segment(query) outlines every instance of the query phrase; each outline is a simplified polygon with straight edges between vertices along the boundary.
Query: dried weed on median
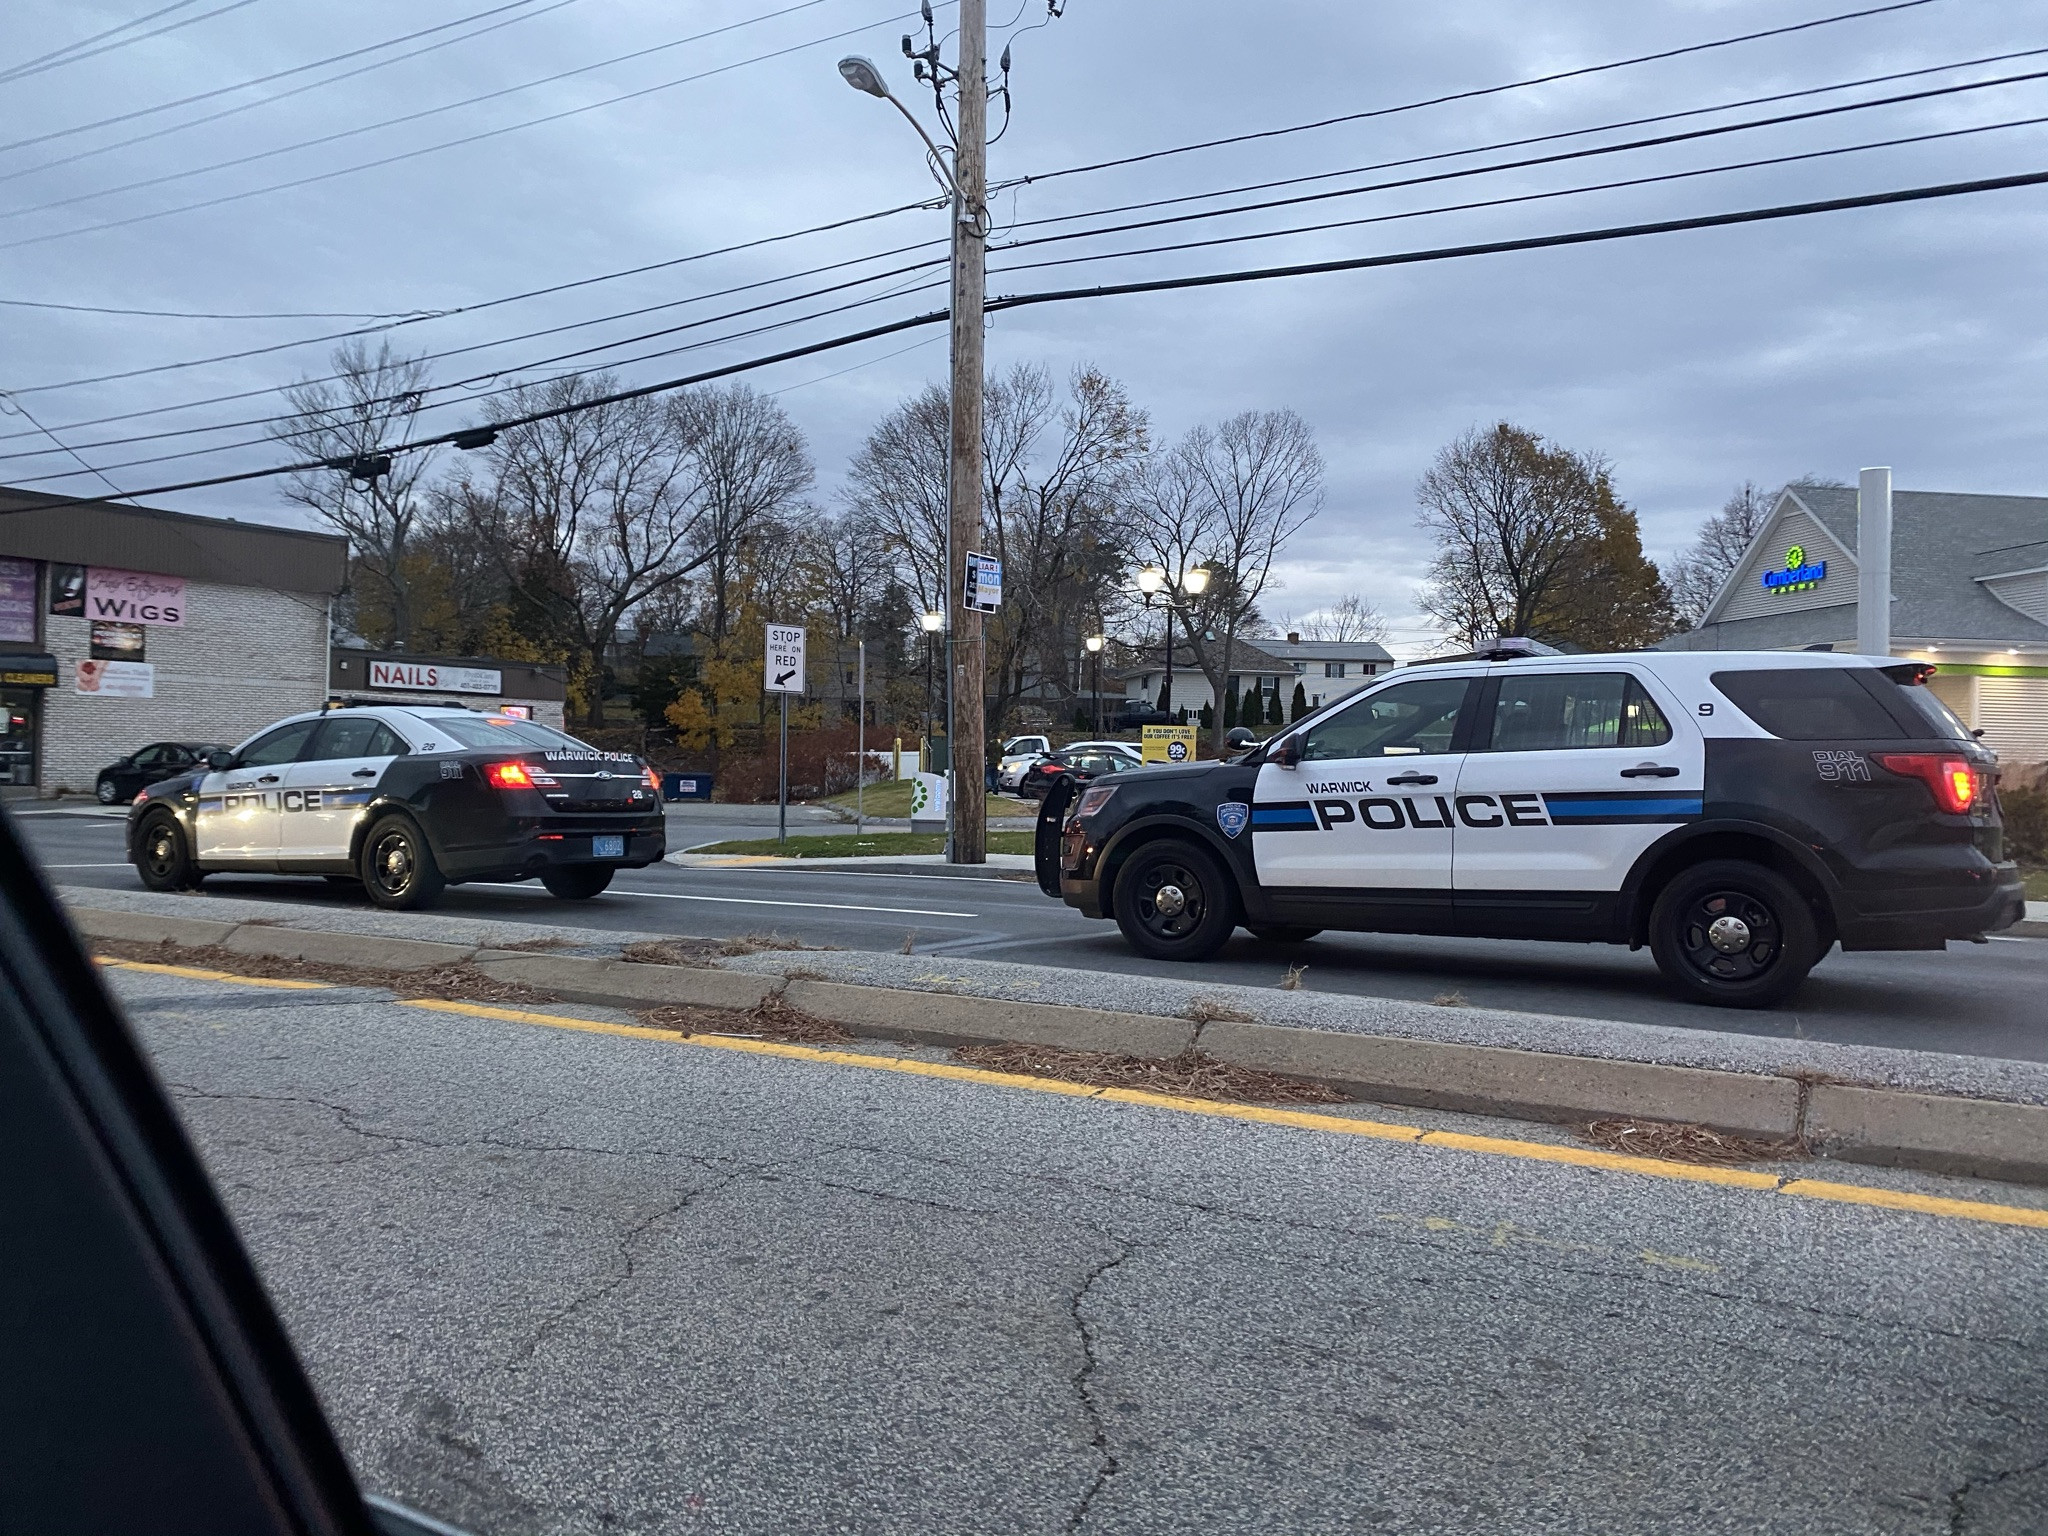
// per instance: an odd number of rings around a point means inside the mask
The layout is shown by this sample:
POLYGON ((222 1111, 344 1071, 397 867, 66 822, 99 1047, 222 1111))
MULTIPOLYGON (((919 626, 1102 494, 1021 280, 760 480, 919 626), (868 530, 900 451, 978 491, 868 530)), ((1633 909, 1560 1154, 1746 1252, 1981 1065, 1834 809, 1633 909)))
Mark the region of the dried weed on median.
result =
POLYGON ((713 1034, 738 1035, 801 1044, 846 1044, 856 1038, 840 1025, 805 1014, 772 995, 746 1013, 686 1005, 676 1005, 641 1011, 639 1017, 651 1027, 675 1030, 683 1034, 713 1034))
POLYGON ((1327 1084, 1231 1065, 1196 1050, 1168 1060, 1017 1044, 960 1047, 954 1054, 962 1063, 988 1070, 1106 1087, 1127 1088, 1181 1097, 1262 1104, 1323 1105, 1348 1102, 1347 1096, 1327 1084))
POLYGON ((741 957, 764 952, 801 951, 817 948, 796 939, 771 932, 745 934, 722 939, 680 938, 632 943, 621 949, 621 959, 640 963, 702 967, 719 958, 741 957))
POLYGON ((1724 1166, 1802 1158, 1810 1155, 1808 1147, 1799 1139, 1770 1139, 1739 1137, 1700 1125, 1610 1118, 1579 1127, 1580 1134, 1588 1141, 1607 1150, 1668 1161, 1724 1166))
POLYGON ((182 946, 167 940, 158 943, 110 938, 91 939, 92 952, 109 958, 211 970, 265 979, 300 980, 394 992, 401 996, 513 1006, 558 1003, 557 995, 527 985, 495 979, 465 963, 404 971, 363 967, 244 952, 216 946, 182 946))

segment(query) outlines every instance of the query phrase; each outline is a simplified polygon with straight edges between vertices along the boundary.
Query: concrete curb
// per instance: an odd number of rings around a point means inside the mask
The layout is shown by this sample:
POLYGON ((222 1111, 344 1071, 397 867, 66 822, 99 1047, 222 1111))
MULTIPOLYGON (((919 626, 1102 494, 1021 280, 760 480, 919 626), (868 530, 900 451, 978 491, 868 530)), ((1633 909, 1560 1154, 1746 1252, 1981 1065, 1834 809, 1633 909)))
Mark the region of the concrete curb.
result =
POLYGON ((790 1006, 866 1037, 949 1045, 1011 1042, 1166 1059, 1195 1047, 1226 1063, 1321 1080, 1368 1100, 1567 1123, 1610 1118, 1700 1123, 1737 1134, 1770 1139, 1804 1138, 1824 1157, 2048 1185, 2048 1106, 1813 1079, 1805 1072, 1737 1071, 1267 1023, 1191 1019, 727 969, 656 965, 622 960, 73 906, 71 920, 86 935, 300 958, 398 972, 466 960, 496 979, 525 983, 575 1003, 630 1009, 677 1005, 743 1012, 778 994, 790 1006))

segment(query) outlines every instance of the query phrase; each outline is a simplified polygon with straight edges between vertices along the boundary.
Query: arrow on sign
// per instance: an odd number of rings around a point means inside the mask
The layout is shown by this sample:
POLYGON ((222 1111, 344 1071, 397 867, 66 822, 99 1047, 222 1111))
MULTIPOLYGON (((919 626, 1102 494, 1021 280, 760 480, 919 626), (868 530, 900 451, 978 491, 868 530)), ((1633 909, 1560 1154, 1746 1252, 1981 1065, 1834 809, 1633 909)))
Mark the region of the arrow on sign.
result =
POLYGON ((781 687, 796 675, 793 668, 787 671, 780 672, 775 675, 774 686, 781 687))

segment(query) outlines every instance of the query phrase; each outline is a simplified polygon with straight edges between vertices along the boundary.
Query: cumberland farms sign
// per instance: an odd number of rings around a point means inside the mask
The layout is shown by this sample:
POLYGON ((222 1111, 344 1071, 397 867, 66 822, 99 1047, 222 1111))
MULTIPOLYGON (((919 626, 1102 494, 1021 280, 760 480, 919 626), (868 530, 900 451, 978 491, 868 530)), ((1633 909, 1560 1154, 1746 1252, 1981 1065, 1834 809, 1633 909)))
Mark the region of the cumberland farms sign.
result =
POLYGON ((1804 547, 1794 544, 1787 550, 1784 568, 1762 572, 1761 582, 1764 589, 1777 593, 1815 589, 1827 576, 1826 560, 1807 562, 1804 547))
POLYGON ((369 664, 370 687, 380 689, 450 692, 461 694, 496 694, 502 690, 502 674, 499 670, 432 664, 372 660, 369 664))

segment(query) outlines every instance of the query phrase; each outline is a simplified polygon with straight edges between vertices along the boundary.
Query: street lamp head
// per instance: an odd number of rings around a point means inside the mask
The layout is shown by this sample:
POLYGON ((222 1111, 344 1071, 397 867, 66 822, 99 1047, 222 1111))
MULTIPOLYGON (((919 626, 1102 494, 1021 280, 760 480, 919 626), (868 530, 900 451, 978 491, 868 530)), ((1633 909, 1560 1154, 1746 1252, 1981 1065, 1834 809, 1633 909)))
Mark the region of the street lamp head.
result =
POLYGON ((1084 644, 1087 651, 1092 654, 1101 652, 1105 644, 1105 637, 1100 635, 1086 637, 1084 644))
POLYGON ((1162 566, 1149 564, 1137 571, 1136 582, 1141 592, 1148 596, 1156 594, 1162 590, 1166 584, 1166 574, 1162 566))
POLYGON ((839 72, 849 85, 855 89, 878 98, 888 99, 891 93, 875 65, 868 59, 862 56, 847 56, 839 61, 837 67, 839 72))
POLYGON ((1197 565, 1186 572, 1182 581, 1182 587, 1190 596, 1201 596, 1210 584, 1212 573, 1207 566, 1197 565))
POLYGON ((925 611, 919 617, 920 629, 929 634, 935 634, 944 627, 944 616, 942 612, 936 611, 925 611))

